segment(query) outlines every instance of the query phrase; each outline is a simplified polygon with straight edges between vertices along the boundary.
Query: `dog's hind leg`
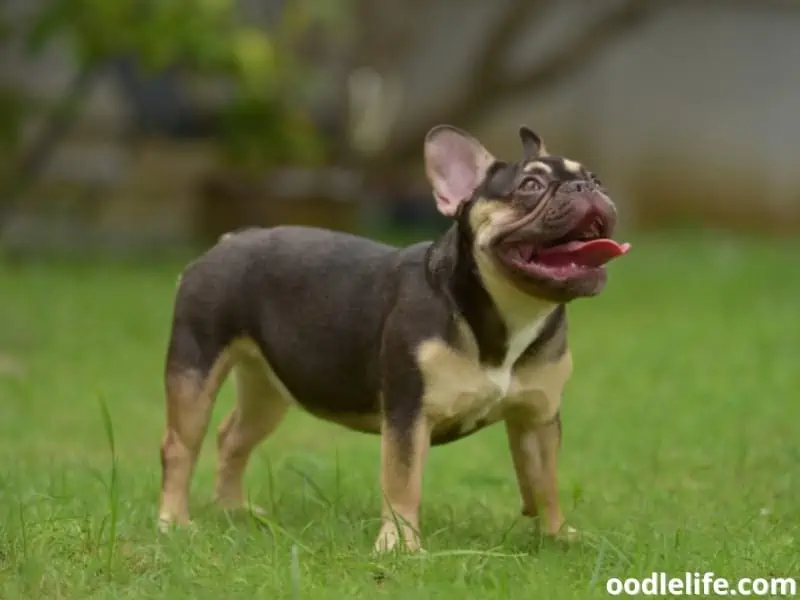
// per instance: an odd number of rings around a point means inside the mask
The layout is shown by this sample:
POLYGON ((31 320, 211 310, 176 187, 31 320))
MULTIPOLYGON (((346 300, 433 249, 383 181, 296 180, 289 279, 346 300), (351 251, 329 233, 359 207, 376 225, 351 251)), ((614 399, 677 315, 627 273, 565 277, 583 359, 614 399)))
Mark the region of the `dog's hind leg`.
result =
POLYGON ((167 411, 167 425, 161 448, 162 476, 162 485, 159 515, 159 526, 164 531, 171 523, 189 524, 188 498, 191 479, 207 428, 216 396, 231 367, 231 358, 228 350, 222 350, 206 369, 190 360, 180 360, 173 351, 175 336, 173 336, 173 344, 167 366, 165 378, 167 411))
POLYGON ((219 464, 215 489, 215 500, 223 509, 236 509, 244 506, 243 475, 249 459, 255 447, 276 429, 282 420, 289 404, 273 383, 268 374, 268 366, 261 361, 248 359, 239 361, 234 368, 237 397, 237 404, 221 425, 218 434, 219 464))

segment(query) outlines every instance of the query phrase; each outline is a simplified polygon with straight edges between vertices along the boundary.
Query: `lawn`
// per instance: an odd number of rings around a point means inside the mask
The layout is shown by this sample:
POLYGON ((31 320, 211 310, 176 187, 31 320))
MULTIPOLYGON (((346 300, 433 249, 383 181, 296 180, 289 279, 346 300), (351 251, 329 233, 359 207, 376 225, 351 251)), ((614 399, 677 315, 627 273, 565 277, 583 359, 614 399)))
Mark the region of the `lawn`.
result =
MULTIPOLYGON (((158 452, 164 419, 161 373, 175 280, 182 262, 7 265, 0 268, 0 598, 306 598, 445 598, 603 598, 608 577, 711 571, 728 578, 800 574, 800 346, 800 244, 688 235, 636 238, 632 253, 610 266, 610 284, 602 297, 572 305, 570 328, 576 370, 565 397, 561 489, 566 516, 585 536, 570 548, 536 539, 530 522, 519 516, 519 501, 502 425, 433 451, 427 466, 422 518, 426 555, 373 558, 369 552, 378 528, 378 440, 295 414, 255 453, 246 483, 254 501, 268 509, 268 518, 258 523, 246 515, 225 516, 209 505, 215 457, 213 443, 206 443, 192 493, 196 530, 159 535, 155 526, 160 475, 158 452)), ((214 415, 215 426, 233 403, 230 383, 223 390, 214 415)))

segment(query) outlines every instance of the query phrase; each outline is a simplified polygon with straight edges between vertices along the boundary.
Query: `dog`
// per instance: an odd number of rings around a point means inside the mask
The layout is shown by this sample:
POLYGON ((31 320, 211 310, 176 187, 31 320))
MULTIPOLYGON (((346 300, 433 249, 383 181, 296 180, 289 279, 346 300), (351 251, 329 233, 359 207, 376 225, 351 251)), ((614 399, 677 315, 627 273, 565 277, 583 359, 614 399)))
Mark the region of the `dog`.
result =
POLYGON ((249 228, 228 234, 183 270, 178 283, 165 367, 166 429, 161 448, 162 476, 159 527, 189 523, 188 491, 217 392, 231 370, 236 378, 237 404, 219 428, 215 500, 227 510, 244 505, 242 477, 253 448, 274 431, 292 404, 320 418, 362 432, 380 434, 380 482, 383 500, 381 525, 374 550, 422 550, 419 517, 423 468, 429 448, 465 437, 501 420, 505 425, 524 515, 534 517, 545 536, 572 537, 576 532, 567 526, 558 499, 557 456, 561 446, 560 400, 574 363, 567 343, 566 305, 575 299, 595 296, 606 286, 606 262, 626 253, 631 246, 613 241, 616 207, 595 175, 577 161, 549 155, 540 136, 526 126, 519 129, 523 158, 512 163, 495 158, 475 137, 453 126, 441 125, 430 130, 424 141, 425 168, 438 210, 453 222, 438 240, 397 248, 346 233, 301 226, 249 228))

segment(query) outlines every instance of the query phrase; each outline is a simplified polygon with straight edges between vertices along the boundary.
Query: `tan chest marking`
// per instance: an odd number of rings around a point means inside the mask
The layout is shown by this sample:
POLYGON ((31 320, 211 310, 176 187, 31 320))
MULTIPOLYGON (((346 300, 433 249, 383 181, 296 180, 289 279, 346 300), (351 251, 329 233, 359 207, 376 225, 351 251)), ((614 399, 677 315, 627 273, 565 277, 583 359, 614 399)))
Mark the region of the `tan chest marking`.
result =
POLYGON ((489 368, 479 363, 477 349, 472 338, 463 350, 453 348, 440 339, 429 339, 418 347, 417 358, 424 382, 423 406, 427 417, 434 430, 457 425, 463 433, 473 430, 480 421, 488 424, 504 418, 511 409, 528 419, 543 423, 553 418, 560 407, 562 388, 571 374, 572 360, 569 351, 553 362, 531 360, 514 367, 514 363, 529 344, 523 342, 528 336, 541 331, 540 324, 537 329, 533 327, 519 340, 512 339, 506 359, 500 368, 489 368))

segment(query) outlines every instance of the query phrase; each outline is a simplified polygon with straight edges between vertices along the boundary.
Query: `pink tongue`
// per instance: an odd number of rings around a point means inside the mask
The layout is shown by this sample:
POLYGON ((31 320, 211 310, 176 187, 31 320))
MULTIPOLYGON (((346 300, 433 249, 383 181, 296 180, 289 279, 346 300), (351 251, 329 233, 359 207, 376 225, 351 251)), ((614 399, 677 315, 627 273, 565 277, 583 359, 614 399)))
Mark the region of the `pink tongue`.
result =
POLYGON ((630 248, 630 243, 620 244, 610 239, 596 239, 589 241, 574 241, 553 247, 540 250, 537 254, 536 260, 541 264, 549 266, 566 266, 573 264, 591 267, 600 267, 611 260, 628 252, 630 248))

